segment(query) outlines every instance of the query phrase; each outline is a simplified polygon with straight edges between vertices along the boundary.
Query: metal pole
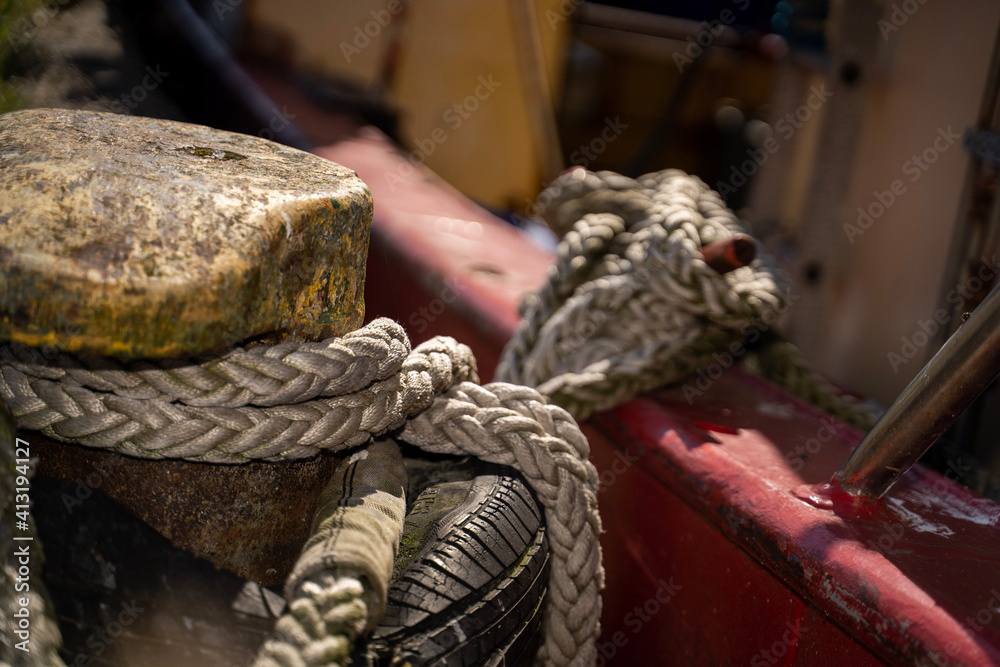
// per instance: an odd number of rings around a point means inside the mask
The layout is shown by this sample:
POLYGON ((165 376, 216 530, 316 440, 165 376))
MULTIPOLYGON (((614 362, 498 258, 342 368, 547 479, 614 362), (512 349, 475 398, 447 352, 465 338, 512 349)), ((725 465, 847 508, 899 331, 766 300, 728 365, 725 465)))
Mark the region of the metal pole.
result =
MULTIPOLYGON (((969 276, 969 264, 994 249, 989 246, 989 239, 998 232, 992 228, 991 221, 996 214, 997 203, 991 191, 996 179, 988 177, 996 172, 996 167, 973 154, 970 159, 950 249, 948 254, 942 289, 938 299, 938 306, 950 313, 954 312, 954 304, 948 302, 947 295, 953 285, 963 283, 969 276), (976 201, 984 198, 989 202, 984 213, 976 201)), ((976 128, 1000 131, 1000 28, 998 28, 977 120, 976 128)), ((946 341, 953 328, 949 323, 941 327, 935 339, 941 343, 946 341)))
POLYGON ((881 498, 901 476, 907 472, 972 401, 979 395, 1000 372, 1000 288, 993 290, 965 323, 964 322, 904 390, 835 475, 835 481, 848 493, 866 499, 881 498))

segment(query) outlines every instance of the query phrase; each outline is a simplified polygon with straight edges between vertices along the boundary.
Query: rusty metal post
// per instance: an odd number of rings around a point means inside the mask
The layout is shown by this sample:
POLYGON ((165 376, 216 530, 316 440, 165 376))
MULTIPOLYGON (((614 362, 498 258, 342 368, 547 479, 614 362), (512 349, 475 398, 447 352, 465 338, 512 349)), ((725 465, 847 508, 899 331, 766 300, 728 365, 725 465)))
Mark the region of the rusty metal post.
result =
MULTIPOLYGON (((50 350, 119 358, 190 357, 214 353, 246 340, 317 340, 357 329, 363 321, 363 288, 372 205, 370 191, 354 172, 329 161, 258 138, 176 122, 89 112, 37 109, 0 115, 0 334, 0 339, 50 350)), ((282 582, 307 538, 315 502, 338 457, 327 455, 296 463, 217 466, 177 461, 144 461, 52 441, 42 443, 39 474, 87 483, 115 499, 181 548, 265 586, 282 582)))
POLYGON ((701 251, 706 263, 720 274, 724 274, 752 263, 756 257, 757 250, 756 243, 748 234, 737 234, 731 238, 721 240, 702 247, 701 251))

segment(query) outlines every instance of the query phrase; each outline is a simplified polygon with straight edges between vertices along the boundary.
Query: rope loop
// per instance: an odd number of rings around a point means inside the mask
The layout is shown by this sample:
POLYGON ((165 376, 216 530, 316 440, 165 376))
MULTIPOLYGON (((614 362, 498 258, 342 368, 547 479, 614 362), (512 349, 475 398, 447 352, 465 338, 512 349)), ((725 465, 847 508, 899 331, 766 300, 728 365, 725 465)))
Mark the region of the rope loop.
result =
MULTIPOLYGON (((398 437, 430 451, 475 456, 519 469, 533 486, 545 510, 553 557, 544 639, 539 654, 544 665, 585 667, 594 663, 603 585, 596 494, 597 472, 587 458, 590 449, 574 418, 533 389, 505 384, 479 385, 475 360, 470 348, 444 336, 431 339, 412 350, 400 325, 381 318, 348 335, 318 343, 237 349, 201 362, 92 360, 59 355, 50 366, 35 350, 0 345, 0 397, 9 404, 18 427, 39 430, 53 438, 145 458, 170 458, 230 464, 259 460, 280 461, 312 456, 321 450, 355 449, 402 427, 398 437), (275 403, 271 390, 298 402, 275 403), (588 612, 573 611, 576 603, 585 603, 588 612)), ((258 667, 345 664, 353 640, 376 626, 385 608, 388 580, 403 526, 405 474, 396 445, 380 440, 350 457, 351 485, 343 483, 344 469, 323 490, 311 536, 285 587, 289 607, 258 654, 258 667)))
POLYGON ((547 201, 546 220, 557 234, 563 234, 554 264, 541 290, 522 304, 523 320, 502 354, 496 375, 497 379, 536 387, 582 420, 596 410, 607 409, 651 388, 678 381, 711 362, 713 352, 741 338, 745 328, 776 321, 787 304, 788 279, 766 255, 761 254, 753 263, 722 275, 710 267, 700 253, 702 246, 745 233, 744 227, 720 198, 699 179, 672 169, 632 179, 610 172, 589 172, 578 167, 559 176, 542 196, 547 201))

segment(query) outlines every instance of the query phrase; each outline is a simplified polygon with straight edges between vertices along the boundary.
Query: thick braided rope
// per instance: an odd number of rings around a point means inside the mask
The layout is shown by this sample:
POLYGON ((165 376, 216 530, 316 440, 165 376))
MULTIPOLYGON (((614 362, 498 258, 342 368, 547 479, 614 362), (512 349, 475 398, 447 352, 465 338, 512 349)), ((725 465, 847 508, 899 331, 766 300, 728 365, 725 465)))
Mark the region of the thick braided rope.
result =
MULTIPOLYGON (((399 372, 348 394, 271 407, 196 407, 154 399, 140 400, 92 390, 73 382, 53 381, 27 375, 11 365, 0 365, 0 394, 9 404, 20 428, 39 430, 54 438, 144 458, 176 458, 214 463, 240 463, 252 460, 279 461, 313 456, 321 450, 361 445, 373 436, 400 426, 406 417, 424 409, 436 395, 454 383, 476 377, 475 361, 469 348, 448 338, 437 338, 421 345, 406 357, 405 346, 397 346, 393 353, 399 362, 399 372)), ((377 320, 364 329, 386 330, 389 320, 377 320)))
POLYGON ((763 256, 750 265, 722 275, 707 265, 700 252, 701 247, 745 231, 721 198, 698 179, 674 169, 633 179, 609 172, 592 173, 579 169, 562 174, 550 187, 546 217, 555 231, 564 235, 544 287, 524 302, 522 323, 503 353, 496 378, 536 387, 580 419, 660 385, 680 380, 712 362, 712 354, 742 338, 741 330, 763 321, 774 322, 786 305, 787 279, 763 256))
MULTIPOLYGON (((486 461, 510 466, 521 471, 545 509, 547 534, 553 556, 544 623, 544 641, 537 658, 543 665, 583 667, 595 664, 604 577, 599 540, 601 527, 596 495, 598 480, 596 469, 589 462, 589 445, 571 415, 531 388, 501 382, 482 386, 471 382, 461 382, 434 400, 430 407, 407 421, 398 438, 429 452, 455 455, 472 455, 486 461)), ((301 584, 295 583, 295 572, 288 582, 289 611, 277 622, 274 635, 264 643, 256 667, 298 667, 342 664, 351 642, 381 614, 371 612, 373 604, 364 582, 373 579, 356 574, 362 563, 356 563, 353 572, 350 567, 312 574, 301 584)), ((336 517, 348 516, 351 510, 341 509, 336 517)), ((305 570, 300 559, 295 571, 305 570)))
POLYGON ((487 461, 514 467, 524 475, 545 509, 548 538, 554 558, 550 573, 547 607, 544 623, 545 641, 538 654, 542 664, 581 667, 595 664, 604 575, 599 542, 600 526, 596 494, 598 483, 596 469, 589 462, 589 445, 571 415, 562 408, 548 403, 545 397, 529 387, 497 382, 482 386, 465 381, 451 388, 427 409, 407 422, 399 438, 428 451, 449 454, 470 454, 487 461))
MULTIPOLYGON (((596 471, 587 459, 587 443, 572 417, 557 406, 546 406, 544 397, 533 390, 499 383, 483 388, 464 380, 477 378, 472 351, 448 338, 438 337, 418 346, 404 359, 398 373, 355 392, 292 405, 267 407, 195 407, 153 399, 142 400, 94 391, 67 375, 58 382, 29 375, 9 364, 0 364, 0 396, 10 405, 20 428, 38 429, 55 438, 147 458, 175 458, 222 463, 240 463, 255 459, 284 460, 308 456, 321 449, 339 450, 364 443, 426 410, 430 421, 400 436, 432 451, 471 454, 516 467, 534 485, 544 506, 553 547, 550 591, 540 662, 547 665, 592 665, 596 659, 595 644, 599 632, 600 592, 603 582, 598 539, 600 524, 596 509, 596 471), (432 426, 456 442, 434 441, 432 426), (439 400, 433 397, 456 385, 439 400)), ((281 665, 335 664, 330 657, 342 651, 342 638, 358 636, 352 623, 363 617, 365 625, 372 623, 372 609, 357 607, 359 591, 350 574, 311 574, 297 589, 295 605, 279 630, 296 641, 285 641, 267 655, 281 657, 281 665), (334 637, 325 635, 327 614, 343 614, 334 637)))
POLYGON ((171 359, 126 361, 110 358, 57 354, 47 357, 37 348, 6 343, 0 344, 0 364, 8 365, 27 376, 61 382, 131 399, 173 401, 196 407, 276 406, 298 403, 315 398, 353 393, 397 373, 410 350, 409 341, 401 325, 384 317, 344 336, 313 343, 287 343, 249 348, 234 348, 215 358, 193 361, 171 359))
POLYGON ((285 585, 288 610, 277 621, 273 632, 259 650, 255 667, 300 667, 306 665, 345 665, 354 641, 363 633, 374 629, 384 612, 389 584, 404 524, 406 472, 398 445, 386 437, 354 452, 328 482, 321 495, 312 528, 312 534, 285 585))
POLYGON ((258 651, 253 667, 310 667, 314 666, 335 667, 346 665, 354 640, 363 633, 372 615, 366 603, 368 596, 363 581, 355 572, 346 574, 330 571, 311 576, 303 582, 290 602, 288 609, 276 622, 274 630, 258 651))
POLYGON ((819 407, 867 431, 882 413, 880 407, 853 397, 813 370, 794 346, 772 335, 766 345, 750 346, 743 342, 750 330, 768 331, 788 302, 788 278, 763 254, 752 264, 721 276, 704 262, 699 248, 746 230, 720 197, 700 180, 676 170, 667 170, 631 179, 615 173, 575 169, 558 177, 540 198, 548 202, 545 219, 562 239, 545 285, 523 302, 520 328, 505 349, 495 377, 536 387, 581 420, 594 411, 609 408, 651 388, 682 380, 714 362, 718 353, 738 341, 748 353, 739 360, 744 366, 819 407))

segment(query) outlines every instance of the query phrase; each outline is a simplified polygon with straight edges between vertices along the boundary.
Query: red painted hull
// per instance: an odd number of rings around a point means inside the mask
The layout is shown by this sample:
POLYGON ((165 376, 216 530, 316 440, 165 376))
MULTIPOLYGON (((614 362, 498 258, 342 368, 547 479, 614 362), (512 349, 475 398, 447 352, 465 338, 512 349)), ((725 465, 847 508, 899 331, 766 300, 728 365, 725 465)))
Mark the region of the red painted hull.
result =
MULTIPOLYGON (((692 385, 702 393, 689 402, 680 389, 662 390, 591 418, 585 427, 602 482, 600 497, 607 582, 601 643, 602 663, 612 665, 689 664, 813 665, 820 664, 1000 664, 1000 507, 921 467, 909 473, 885 501, 860 510, 840 503, 808 502, 808 496, 832 475, 863 435, 762 380, 720 361, 719 367, 692 385)), ((518 321, 516 306, 523 294, 541 285, 552 255, 469 201, 419 167, 413 168, 378 135, 336 143, 316 152, 356 170, 374 192, 375 213, 367 279, 368 316, 391 316, 404 324, 415 343, 440 333, 453 336, 474 348, 484 381, 492 375, 500 350, 518 321)))

